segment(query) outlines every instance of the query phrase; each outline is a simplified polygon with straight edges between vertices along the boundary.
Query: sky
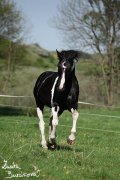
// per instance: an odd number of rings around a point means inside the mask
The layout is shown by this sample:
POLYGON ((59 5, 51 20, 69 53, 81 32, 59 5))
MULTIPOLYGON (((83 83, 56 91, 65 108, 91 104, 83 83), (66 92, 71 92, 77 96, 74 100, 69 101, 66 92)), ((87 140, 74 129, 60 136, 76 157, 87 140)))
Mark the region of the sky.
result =
POLYGON ((25 41, 28 43, 37 43, 42 47, 48 50, 56 50, 56 49, 60 50, 64 49, 64 45, 62 37, 57 29, 52 27, 52 20, 56 14, 58 9, 57 10, 58 3, 59 5, 60 0, 13 0, 16 2, 18 9, 20 9, 22 11, 23 17, 25 17, 26 26, 25 41))

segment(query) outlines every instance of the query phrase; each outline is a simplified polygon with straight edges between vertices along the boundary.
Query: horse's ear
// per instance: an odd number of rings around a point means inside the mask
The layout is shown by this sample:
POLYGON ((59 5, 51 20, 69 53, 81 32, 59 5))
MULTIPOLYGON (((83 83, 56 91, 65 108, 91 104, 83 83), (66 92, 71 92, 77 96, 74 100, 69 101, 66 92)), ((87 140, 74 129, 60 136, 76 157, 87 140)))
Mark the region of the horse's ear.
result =
POLYGON ((62 58, 61 54, 56 48, 57 55, 59 60, 63 59, 62 58))

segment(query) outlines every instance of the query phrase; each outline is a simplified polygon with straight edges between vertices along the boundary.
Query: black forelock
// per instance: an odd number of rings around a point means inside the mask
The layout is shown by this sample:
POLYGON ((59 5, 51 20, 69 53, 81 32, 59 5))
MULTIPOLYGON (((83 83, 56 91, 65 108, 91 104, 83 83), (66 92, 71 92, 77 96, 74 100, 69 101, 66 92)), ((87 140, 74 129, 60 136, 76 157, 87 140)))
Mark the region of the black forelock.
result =
POLYGON ((64 51, 61 51, 60 53, 63 58, 67 60, 71 60, 78 59, 79 54, 78 51, 72 50, 68 50, 64 51))

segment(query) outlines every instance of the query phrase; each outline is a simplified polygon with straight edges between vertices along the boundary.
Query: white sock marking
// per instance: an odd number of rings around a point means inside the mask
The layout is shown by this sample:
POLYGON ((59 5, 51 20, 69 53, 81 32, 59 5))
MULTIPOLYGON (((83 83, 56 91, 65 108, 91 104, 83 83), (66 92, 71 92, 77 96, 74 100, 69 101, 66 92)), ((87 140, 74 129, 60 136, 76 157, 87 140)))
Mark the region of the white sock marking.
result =
POLYGON ((76 126, 77 120, 79 116, 79 114, 76 109, 75 111, 73 108, 71 109, 73 120, 73 126, 71 132, 75 133, 76 131, 76 126))
POLYGON ((40 121, 39 122, 39 128, 41 132, 42 139, 41 143, 43 148, 47 148, 47 146, 45 136, 45 131, 44 133, 45 129, 45 123, 43 119, 43 114, 41 110, 39 109, 41 108, 37 108, 37 113, 40 121))
POLYGON ((52 114, 53 116, 52 125, 56 126, 57 124, 58 126, 58 115, 59 107, 57 105, 57 111, 55 111, 55 107, 52 107, 52 114))
POLYGON ((71 131, 71 135, 69 136, 70 140, 74 140, 75 139, 76 127, 77 120, 79 116, 79 112, 78 114, 77 110, 74 110, 73 108, 71 109, 73 120, 73 125, 71 131))
POLYGON ((53 128, 50 136, 51 138, 55 138, 56 127, 58 124, 58 115, 59 107, 57 105, 57 111, 55 111, 55 107, 52 107, 52 113, 53 117, 52 124, 53 128))

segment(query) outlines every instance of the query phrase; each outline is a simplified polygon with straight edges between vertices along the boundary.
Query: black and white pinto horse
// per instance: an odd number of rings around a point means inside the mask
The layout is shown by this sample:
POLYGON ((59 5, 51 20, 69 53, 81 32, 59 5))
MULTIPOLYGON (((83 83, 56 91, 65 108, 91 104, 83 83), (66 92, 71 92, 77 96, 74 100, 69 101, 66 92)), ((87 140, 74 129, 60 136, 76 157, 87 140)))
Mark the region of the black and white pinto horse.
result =
POLYGON ((59 52, 56 50, 59 61, 58 66, 58 72, 55 72, 47 71, 41 74, 38 78, 35 85, 34 90, 34 94, 36 102, 37 108, 37 114, 39 118, 39 126, 41 133, 41 135, 42 139, 41 144, 43 148, 48 148, 45 136, 45 123, 43 117, 43 110, 45 105, 51 108, 51 116, 49 126, 49 143, 51 146, 51 148, 55 149, 56 147, 56 127, 58 124, 58 117, 62 114, 64 110, 68 110, 72 113, 73 123, 72 129, 67 141, 69 144, 73 144, 75 140, 76 126, 77 121, 79 114, 77 111, 78 105, 79 87, 77 79, 75 75, 75 61, 77 61, 79 54, 77 51, 71 50, 59 52))

